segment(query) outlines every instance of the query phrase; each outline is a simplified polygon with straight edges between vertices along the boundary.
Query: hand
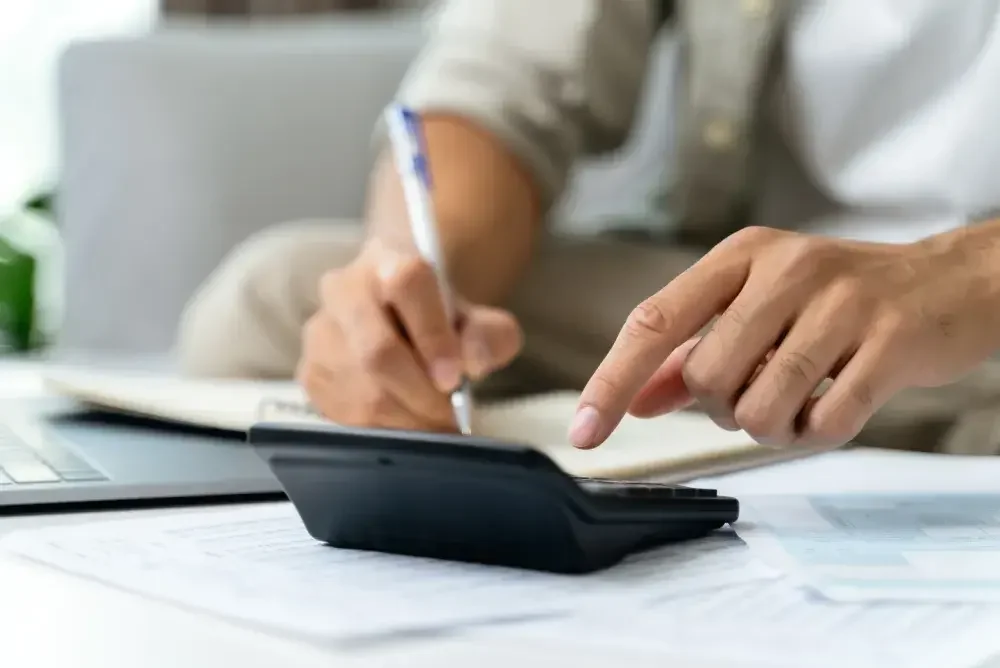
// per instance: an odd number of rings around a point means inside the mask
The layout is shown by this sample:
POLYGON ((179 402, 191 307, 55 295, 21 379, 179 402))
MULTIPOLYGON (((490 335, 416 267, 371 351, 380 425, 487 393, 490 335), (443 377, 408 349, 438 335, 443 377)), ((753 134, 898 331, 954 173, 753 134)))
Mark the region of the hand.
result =
POLYGON ((836 445, 850 441, 879 407, 902 388, 946 384, 987 358, 998 346, 998 299, 1000 272, 996 270, 995 230, 959 231, 907 246, 840 241, 762 228, 748 228, 734 235, 632 312, 614 345, 585 388, 569 437, 579 447, 595 447, 606 439, 627 411, 641 418, 661 414, 695 402, 719 425, 730 430, 743 429, 760 443, 836 445))
POLYGON ((456 302, 458 323, 448 322, 434 272, 419 256, 400 253, 372 240, 351 265, 325 274, 320 287, 321 309, 308 321, 303 333, 303 353, 296 376, 316 409, 328 418, 343 425, 387 428, 450 431, 457 430, 448 394, 458 386, 463 372, 475 381, 509 363, 519 352, 523 339, 515 318, 503 310, 456 302))

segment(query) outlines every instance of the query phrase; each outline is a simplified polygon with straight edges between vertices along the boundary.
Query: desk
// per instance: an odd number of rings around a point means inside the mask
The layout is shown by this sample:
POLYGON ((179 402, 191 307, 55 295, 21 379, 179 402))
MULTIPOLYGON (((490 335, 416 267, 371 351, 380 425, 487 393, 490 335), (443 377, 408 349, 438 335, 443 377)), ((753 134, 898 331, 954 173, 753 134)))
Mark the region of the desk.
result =
MULTIPOLYGON (((252 630, 194 612, 142 598, 14 559, 0 556, 0 659, 4 665, 19 668, 49 667, 96 668, 190 668, 232 666, 247 668, 357 666, 387 668, 442 668, 455 667, 500 668, 541 665, 606 668, 610 665, 730 668, 733 664, 697 662, 691 657, 642 654, 624 649, 613 651, 548 645, 536 640, 518 642, 510 635, 492 636, 488 633, 384 645, 370 650, 348 652, 325 648, 252 630)), ((0 519, 0 533, 28 526, 87 522, 94 517, 82 514, 70 517, 55 515, 0 519)), ((101 513, 101 520, 138 513, 101 513)), ((141 511, 151 516, 164 511, 141 511)))
MULTIPOLYGON (((466 667, 501 668, 538 665, 606 668, 610 665, 723 668, 741 664, 707 662, 690 656, 643 653, 624 647, 612 650, 590 646, 566 646, 519 638, 510 630, 387 644, 364 651, 340 651, 251 630, 210 616, 153 601, 15 559, 0 556, 0 664, 20 668, 48 667, 97 668, 189 668, 235 666, 240 668, 336 666, 431 668, 466 667)), ((996 467, 983 467, 982 476, 971 472, 963 458, 929 459, 927 455, 862 452, 852 459, 806 460, 694 483, 716 486, 726 493, 835 491, 891 489, 955 488, 956 480, 970 488, 998 490, 1000 482, 996 467), (896 467, 895 462, 925 462, 919 466, 896 467)), ((87 522, 95 519, 192 511, 175 509, 89 514, 0 517, 0 533, 43 525, 87 522)))

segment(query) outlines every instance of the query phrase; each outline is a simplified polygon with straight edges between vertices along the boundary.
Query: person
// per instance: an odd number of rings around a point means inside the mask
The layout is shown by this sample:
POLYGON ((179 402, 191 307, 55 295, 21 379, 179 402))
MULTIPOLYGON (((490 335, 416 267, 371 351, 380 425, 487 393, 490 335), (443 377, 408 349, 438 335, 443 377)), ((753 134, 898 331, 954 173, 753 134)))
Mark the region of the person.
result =
POLYGON ((763 443, 848 442, 950 452, 991 452, 1000 446, 993 427, 1000 403, 1000 376, 988 360, 998 346, 1000 222, 989 222, 1000 198, 1000 133, 992 116, 1000 101, 1000 2, 777 0, 447 0, 437 4, 430 39, 401 86, 397 97, 423 115, 436 214, 450 281, 459 298, 457 323, 446 321, 432 271, 413 250, 400 183, 380 127, 364 225, 323 221, 282 224, 246 242, 209 278, 187 308, 177 340, 184 370, 192 375, 297 378, 318 410, 343 424, 437 430, 455 429, 447 394, 467 373, 483 395, 500 396, 568 386, 583 390, 570 437, 579 447, 599 446, 626 413, 649 417, 696 404, 725 429, 743 429, 763 443), (649 85, 669 99, 670 118, 653 118, 671 129, 661 208, 651 212, 652 232, 642 237, 560 234, 550 226, 580 160, 620 149, 635 131, 640 100, 649 85), (679 47, 667 77, 649 79, 651 54, 664 33, 679 47))

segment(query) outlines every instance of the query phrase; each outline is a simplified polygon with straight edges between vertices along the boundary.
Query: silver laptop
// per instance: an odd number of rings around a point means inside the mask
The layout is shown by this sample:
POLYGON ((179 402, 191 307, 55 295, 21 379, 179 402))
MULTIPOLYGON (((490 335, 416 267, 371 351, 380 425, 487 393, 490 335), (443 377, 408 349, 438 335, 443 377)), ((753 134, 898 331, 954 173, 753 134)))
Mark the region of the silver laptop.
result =
POLYGON ((0 421, 0 508, 10 511, 22 506, 36 508, 52 504, 87 505, 144 501, 179 502, 226 498, 280 498, 280 487, 263 460, 237 435, 174 427, 88 411, 65 401, 18 402, 16 410, 5 404, 0 421))

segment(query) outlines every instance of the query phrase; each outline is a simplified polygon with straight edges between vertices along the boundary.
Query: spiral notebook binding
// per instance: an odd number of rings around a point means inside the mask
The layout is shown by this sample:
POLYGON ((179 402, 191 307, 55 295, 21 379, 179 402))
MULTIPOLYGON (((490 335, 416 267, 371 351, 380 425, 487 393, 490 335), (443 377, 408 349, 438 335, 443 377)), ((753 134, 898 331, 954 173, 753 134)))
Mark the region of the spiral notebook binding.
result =
POLYGON ((328 421, 312 406, 307 402, 302 402, 276 398, 265 398, 259 404, 257 408, 256 420, 260 422, 277 422, 302 421, 327 423, 328 421))

